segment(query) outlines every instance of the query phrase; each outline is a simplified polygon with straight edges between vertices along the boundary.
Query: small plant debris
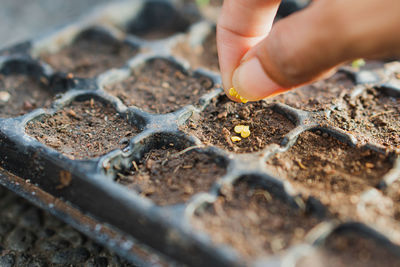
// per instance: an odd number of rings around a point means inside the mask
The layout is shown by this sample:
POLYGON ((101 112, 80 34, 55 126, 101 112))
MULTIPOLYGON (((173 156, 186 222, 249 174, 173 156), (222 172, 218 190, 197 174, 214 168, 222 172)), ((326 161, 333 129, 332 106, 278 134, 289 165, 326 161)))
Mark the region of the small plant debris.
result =
POLYGON ((303 132, 298 139, 296 144, 286 152, 277 154, 267 161, 267 167, 274 173, 276 177, 283 177, 290 180, 294 186, 306 196, 313 196, 329 207, 331 212, 335 214, 339 213, 345 216, 355 216, 354 210, 359 199, 361 193, 378 185, 382 178, 394 165, 392 157, 371 150, 352 147, 324 133, 303 132))
POLYGON ((103 33, 97 32, 94 30, 88 30, 77 37, 73 43, 63 48, 59 52, 52 54, 48 53, 44 53, 40 56, 42 60, 46 62, 53 67, 56 71, 61 72, 68 73, 69 77, 92 78, 112 68, 120 68, 137 53, 138 49, 131 45, 113 39, 103 33))
POLYGON ((58 111, 53 115, 46 115, 36 120, 30 121, 26 127, 26 132, 39 141, 49 146, 72 159, 85 159, 98 157, 118 148, 123 148, 127 146, 130 139, 140 131, 135 126, 131 125, 115 111, 113 107, 109 104, 104 104, 99 101, 91 100, 93 99, 80 102, 76 101, 58 111))
POLYGON ((146 154, 140 162, 134 164, 130 171, 123 173, 118 173, 116 180, 118 182, 137 192, 141 195, 149 198, 157 204, 162 206, 183 203, 187 201, 193 195, 200 192, 208 192, 215 181, 226 173, 225 168, 222 163, 218 164, 218 161, 213 156, 188 149, 180 151, 173 148, 165 148, 161 149, 152 150, 146 154))
POLYGON ((304 242, 304 237, 310 229, 320 222, 313 216, 306 214, 263 189, 258 187, 249 185, 246 181, 241 181, 234 188, 233 192, 229 193, 225 196, 220 197, 210 206, 201 211, 198 211, 192 222, 196 228, 208 233, 213 241, 218 244, 223 244, 232 246, 246 258, 251 259, 258 257, 277 253, 287 248, 292 245, 304 242))
POLYGON ((203 76, 193 76, 182 70, 173 63, 163 59, 154 59, 139 67, 133 70, 133 74, 127 79, 123 81, 106 87, 105 90, 111 94, 117 97, 128 106, 136 106, 148 112, 161 113, 166 113, 178 110, 184 106, 190 104, 196 104, 202 96, 210 90, 213 86, 212 80, 203 76))
POLYGON ((207 145, 214 145, 234 152, 243 153, 259 151, 266 147, 268 144, 281 142, 285 134, 292 130, 295 126, 289 119, 273 110, 270 105, 262 101, 245 104, 232 102, 226 96, 222 96, 212 101, 199 117, 193 116, 185 127, 183 125, 181 129, 194 135, 207 145), (231 136, 236 125, 247 125, 251 131, 246 129, 244 132, 243 138, 238 136, 231 136))
POLYGON ((53 95, 47 87, 47 80, 43 79, 39 81, 32 77, 21 74, 13 74, 11 75, 0 75, 0 118, 9 118, 19 116, 27 113, 36 108, 40 108, 49 107, 53 99, 53 95))

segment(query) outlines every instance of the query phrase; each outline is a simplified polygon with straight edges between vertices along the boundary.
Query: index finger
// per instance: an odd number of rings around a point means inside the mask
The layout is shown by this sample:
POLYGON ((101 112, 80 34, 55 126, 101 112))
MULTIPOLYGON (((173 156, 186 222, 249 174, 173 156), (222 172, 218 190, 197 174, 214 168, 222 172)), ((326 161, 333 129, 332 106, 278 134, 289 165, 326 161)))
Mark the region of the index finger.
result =
POLYGON ((217 24, 217 43, 220 66, 221 74, 226 93, 232 85, 232 76, 234 71, 239 65, 242 58, 249 49, 253 47, 259 42, 266 37, 270 30, 281 0, 225 0, 222 9, 220 17, 217 24))

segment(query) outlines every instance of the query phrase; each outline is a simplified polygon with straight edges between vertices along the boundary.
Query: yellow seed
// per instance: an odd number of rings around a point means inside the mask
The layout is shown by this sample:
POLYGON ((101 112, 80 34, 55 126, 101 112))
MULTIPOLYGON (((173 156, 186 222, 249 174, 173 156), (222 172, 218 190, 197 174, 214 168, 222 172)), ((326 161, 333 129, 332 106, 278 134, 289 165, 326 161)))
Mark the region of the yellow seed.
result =
POLYGON ((248 101, 249 100, 242 98, 244 97, 240 97, 241 102, 243 103, 247 103, 248 101))
POLYGON ((235 89, 235 87, 234 89, 233 87, 229 89, 229 95, 236 97, 237 93, 235 89))
POLYGON ((241 135, 242 138, 246 138, 250 136, 250 133, 249 126, 244 126, 246 127, 242 130, 241 135))
POLYGON ((231 140, 234 142, 238 142, 241 141, 241 138, 237 136, 231 136, 231 140))
POLYGON ((243 125, 238 125, 234 127, 234 131, 238 134, 240 134, 243 130, 245 126, 243 125))
POLYGON ((243 103, 247 103, 248 101, 248 100, 240 96, 234 87, 233 87, 229 89, 229 95, 234 97, 238 99, 243 103))

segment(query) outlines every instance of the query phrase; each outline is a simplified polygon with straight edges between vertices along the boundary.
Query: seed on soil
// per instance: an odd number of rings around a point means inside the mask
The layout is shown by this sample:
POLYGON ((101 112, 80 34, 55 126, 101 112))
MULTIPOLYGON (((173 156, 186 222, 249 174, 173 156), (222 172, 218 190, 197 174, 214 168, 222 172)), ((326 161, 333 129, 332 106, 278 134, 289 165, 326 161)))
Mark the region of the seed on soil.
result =
POLYGON ((183 70, 173 63, 164 59, 154 59, 134 69, 132 76, 121 82, 104 87, 107 92, 119 98, 126 106, 136 106, 148 112, 157 113, 166 113, 175 111, 186 105, 198 103, 201 97, 209 91, 213 86, 213 82, 205 76, 193 75, 183 70), (170 86, 165 86, 167 84, 170 86))
POLYGON ((242 140, 240 137, 236 136, 232 136, 231 139, 233 142, 238 142, 242 140))
POLYGON ((59 51, 53 54, 47 53, 42 53, 40 56, 41 59, 49 64, 57 71, 67 73, 67 78, 71 79, 74 77, 91 78, 113 68, 120 68, 137 53, 138 49, 129 44, 116 40, 104 33, 93 29, 84 32, 77 37, 73 42, 73 43, 63 48, 59 51))
POLYGON ((180 151, 172 147, 152 150, 144 155, 142 159, 138 163, 134 163, 131 169, 126 172, 120 172, 115 181, 122 184, 133 190, 139 194, 150 199, 158 205, 162 206, 183 203, 189 200, 194 194, 202 192, 208 192, 215 181, 225 174, 226 171, 224 166, 220 166, 212 155, 198 152, 194 150, 184 150, 180 151))
POLYGON ((242 125, 238 125, 234 127, 234 129, 235 133, 240 134, 242 138, 246 138, 251 135, 250 134, 249 126, 242 125))
POLYGON ((323 137, 312 132, 305 132, 300 135, 296 144, 291 147, 288 151, 281 153, 275 155, 267 161, 267 168, 277 177, 282 177, 287 179, 293 184, 294 188, 298 190, 305 196, 312 196, 318 199, 327 206, 332 214, 347 217, 352 217, 357 216, 354 203, 351 200, 353 196, 359 197, 361 193, 368 189, 371 189, 377 186, 387 172, 392 168, 394 164, 392 156, 379 153, 372 150, 353 147, 338 140, 332 137, 323 137))
POLYGON ((42 108, 49 107, 54 96, 43 82, 27 75, 19 74, 13 74, 11 75, 0 75, 0 118, 9 118, 19 116, 27 113, 36 108, 42 108))
POLYGON ((225 196, 221 196, 211 205, 203 210, 197 211, 192 221, 194 227, 209 234, 212 240, 218 244, 230 245, 246 258, 253 260, 262 256, 278 253, 292 245, 298 244, 304 242, 304 237, 309 230, 319 223, 318 219, 294 207, 267 191, 259 187, 250 185, 243 181, 235 185, 232 193, 225 196))
POLYGON ((214 145, 232 151, 239 153, 255 152, 263 149, 268 145, 272 143, 280 143, 286 134, 296 126, 290 120, 276 111, 274 111, 272 107, 263 101, 249 103, 245 104, 232 102, 225 95, 213 100, 199 116, 194 116, 189 120, 188 125, 181 126, 182 130, 195 136, 208 145, 214 145), (236 125, 247 125, 251 131, 245 131, 240 142, 234 142, 231 138, 236 125))
POLYGON ((29 122, 26 127, 26 131, 28 134, 44 144, 53 148, 72 159, 85 159, 97 157, 105 154, 117 148, 123 149, 127 143, 120 143, 120 139, 131 138, 139 132, 138 128, 129 124, 125 119, 120 116, 110 104, 103 104, 102 102, 91 100, 87 100, 82 102, 74 101, 69 105, 59 110, 53 115, 46 115, 41 118, 29 122), (107 121, 103 120, 105 116, 109 117, 107 121))

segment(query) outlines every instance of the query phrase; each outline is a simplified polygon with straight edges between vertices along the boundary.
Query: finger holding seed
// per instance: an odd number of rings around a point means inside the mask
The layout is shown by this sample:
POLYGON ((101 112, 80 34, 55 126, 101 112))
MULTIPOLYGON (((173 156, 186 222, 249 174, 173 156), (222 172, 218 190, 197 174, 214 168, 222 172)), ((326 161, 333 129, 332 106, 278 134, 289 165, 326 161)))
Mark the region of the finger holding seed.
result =
POLYGON ((234 87, 233 87, 229 89, 229 95, 233 97, 238 101, 242 102, 243 103, 247 103, 248 101, 248 100, 240 96, 234 87))

